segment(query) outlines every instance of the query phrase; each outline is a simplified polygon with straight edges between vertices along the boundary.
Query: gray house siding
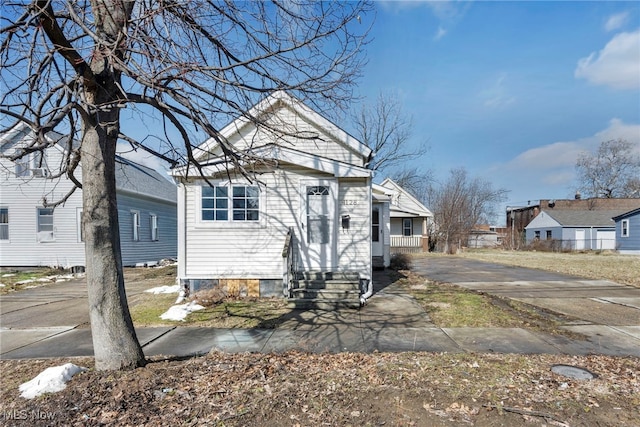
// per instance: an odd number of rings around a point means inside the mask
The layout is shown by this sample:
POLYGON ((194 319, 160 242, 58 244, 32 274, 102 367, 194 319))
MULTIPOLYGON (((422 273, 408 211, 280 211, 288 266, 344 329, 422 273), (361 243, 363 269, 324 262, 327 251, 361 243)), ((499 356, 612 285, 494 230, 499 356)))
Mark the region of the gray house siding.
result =
POLYGON ((625 214, 615 218, 616 230, 616 244, 619 252, 625 254, 636 254, 640 255, 640 209, 632 211, 628 214, 625 214), (623 221, 627 221, 628 233, 626 237, 622 237, 622 229, 623 221))
POLYGON ((148 199, 141 203, 141 197, 128 194, 119 193, 117 198, 118 202, 118 214, 123 265, 128 266, 139 264, 152 263, 164 258, 177 258, 177 229, 176 206, 168 202, 148 199), (134 240, 134 228, 133 221, 135 212, 139 215, 138 239, 134 240), (157 218, 157 240, 152 240, 152 215, 157 218))

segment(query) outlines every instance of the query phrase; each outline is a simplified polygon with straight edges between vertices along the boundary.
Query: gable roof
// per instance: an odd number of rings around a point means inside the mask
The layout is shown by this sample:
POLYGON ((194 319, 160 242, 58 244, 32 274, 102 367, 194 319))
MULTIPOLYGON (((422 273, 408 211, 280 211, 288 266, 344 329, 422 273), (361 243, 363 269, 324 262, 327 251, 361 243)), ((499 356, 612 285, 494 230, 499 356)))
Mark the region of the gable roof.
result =
POLYGON ((117 190, 128 193, 160 199, 172 202, 177 202, 177 186, 154 169, 144 166, 119 156, 116 156, 116 186, 117 190))
MULTIPOLYGON (((115 173, 117 190, 140 196, 144 196, 159 199, 176 203, 177 199, 177 188, 174 183, 155 170, 132 161, 120 156, 116 155, 116 168, 115 173)), ((25 122, 21 122, 0 136, 0 145, 3 149, 13 148, 22 141, 33 136, 33 131, 25 122)), ((56 144, 46 149, 54 149, 65 150, 59 144, 66 141, 66 136, 54 131, 50 131, 45 136, 56 144)), ((79 173, 77 178, 82 179, 79 173)))
MULTIPOLYGON (((309 123, 313 123, 327 134, 334 140, 352 152, 361 156, 366 159, 372 156, 372 150, 364 144, 353 137, 323 116, 307 106, 301 101, 287 93, 283 91, 276 91, 251 108, 246 114, 238 118, 223 128, 220 133, 223 138, 228 140, 235 134, 240 133, 241 129, 254 123, 247 117, 259 117, 269 111, 275 111, 278 107, 282 106, 294 112, 301 118, 309 123)), ((196 156, 205 156, 205 155, 219 145, 215 138, 209 138, 196 149, 202 154, 196 156)))
MULTIPOLYGON (((627 217, 634 216, 638 214, 640 214, 640 207, 637 208, 627 212, 622 213, 616 216, 612 217, 613 220, 616 221, 623 219, 627 217)), ((640 199, 639 202, 640 204, 640 199)))
POLYGON ((386 178, 380 185, 382 187, 390 191, 391 199, 390 209, 392 216, 409 216, 432 217, 433 213, 411 194, 390 178, 386 178))
POLYGON ((621 210, 548 210, 544 209, 540 212, 543 212, 556 221, 563 227, 614 227, 613 217, 620 214, 621 210))

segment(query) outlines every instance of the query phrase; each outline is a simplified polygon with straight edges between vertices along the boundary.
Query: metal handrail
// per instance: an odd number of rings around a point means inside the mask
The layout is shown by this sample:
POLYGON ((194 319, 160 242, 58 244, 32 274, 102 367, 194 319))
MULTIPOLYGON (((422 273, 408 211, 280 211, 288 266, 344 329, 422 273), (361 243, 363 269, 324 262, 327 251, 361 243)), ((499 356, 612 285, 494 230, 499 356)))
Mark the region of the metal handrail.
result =
POLYGON ((294 262, 293 247, 292 243, 294 230, 290 227, 286 236, 282 253, 283 263, 283 293, 286 298, 292 297, 292 290, 294 274, 294 262))

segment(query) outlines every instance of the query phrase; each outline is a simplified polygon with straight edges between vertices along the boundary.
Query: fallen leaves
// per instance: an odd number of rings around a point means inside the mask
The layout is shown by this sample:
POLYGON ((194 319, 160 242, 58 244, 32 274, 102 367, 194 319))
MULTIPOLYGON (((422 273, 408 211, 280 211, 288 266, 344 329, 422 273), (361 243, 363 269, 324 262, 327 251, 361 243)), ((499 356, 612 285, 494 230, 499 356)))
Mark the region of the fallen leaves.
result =
MULTIPOLYGON (((107 373, 90 370, 73 378, 64 391, 29 401, 18 398, 17 385, 32 374, 61 361, 0 361, 3 377, 0 393, 1 412, 41 410, 57 414, 53 425, 148 425, 293 426, 326 425, 330 426, 517 425, 527 420, 545 422, 549 425, 637 425, 636 416, 640 407, 639 359, 592 356, 403 353, 361 353, 315 354, 289 352, 280 354, 236 354, 216 353, 184 361, 155 359, 146 367, 132 371, 107 373), (559 363, 582 366, 599 375, 596 379, 586 381, 566 378, 551 372, 550 367, 559 363)), ((91 358, 75 361, 92 367, 91 358)), ((13 425, 30 425, 14 419, 13 425)))

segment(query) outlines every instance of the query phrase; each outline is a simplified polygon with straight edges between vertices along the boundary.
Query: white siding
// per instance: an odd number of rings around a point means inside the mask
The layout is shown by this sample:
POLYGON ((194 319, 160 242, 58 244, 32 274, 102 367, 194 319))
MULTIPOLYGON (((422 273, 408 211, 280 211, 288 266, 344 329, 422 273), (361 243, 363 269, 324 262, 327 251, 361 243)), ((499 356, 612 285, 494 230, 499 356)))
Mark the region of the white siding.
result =
MULTIPOLYGON (((15 176, 13 163, 2 158, 0 168, 1 183, 0 196, 0 207, 7 208, 9 216, 9 240, 0 240, 0 266, 57 266, 68 267, 84 265, 84 245, 79 241, 78 228, 77 207, 81 205, 81 192, 77 191, 62 205, 54 209, 54 240, 49 242, 37 242, 37 207, 43 207, 43 197, 52 202, 60 200, 74 185, 65 179, 25 178, 15 176)), ((55 149, 49 149, 47 153, 47 164, 58 165, 61 159, 61 153, 55 149)))
POLYGON ((338 201, 339 208, 338 219, 343 215, 350 215, 350 228, 347 233, 343 229, 338 229, 338 269, 345 271, 357 271, 370 276, 371 256, 371 212, 370 185, 368 180, 356 180, 341 180, 338 201))
MULTIPOLYGON (((242 150, 259 147, 269 144, 275 143, 283 147, 290 148, 322 157, 356 165, 363 166, 366 159, 344 145, 338 143, 323 129, 308 122, 286 107, 281 107, 268 122, 271 128, 282 130, 278 132, 274 132, 269 129, 263 129, 257 130, 253 124, 248 124, 228 138, 230 144, 242 150), (301 137, 294 136, 299 134, 301 137)), ((210 152, 218 157, 222 154, 221 150, 217 147, 210 152)))
MULTIPOLYGON (((293 168, 262 174, 261 179, 265 186, 261 186, 260 212, 261 218, 259 224, 225 222, 204 224, 199 221, 199 186, 205 182, 199 179, 185 186, 185 235, 184 252, 180 258, 185 260, 184 278, 280 278, 282 273, 282 252, 289 227, 293 227, 296 237, 302 236, 300 180, 312 178, 328 178, 329 176, 311 175, 309 169, 293 168)), ((366 180, 352 180, 348 182, 339 181, 337 237, 338 270, 368 270, 370 263, 370 202, 366 180), (341 230, 339 218, 345 214, 351 215, 351 227, 348 233, 341 230), (356 205, 343 205, 344 200, 358 200, 356 205)))

